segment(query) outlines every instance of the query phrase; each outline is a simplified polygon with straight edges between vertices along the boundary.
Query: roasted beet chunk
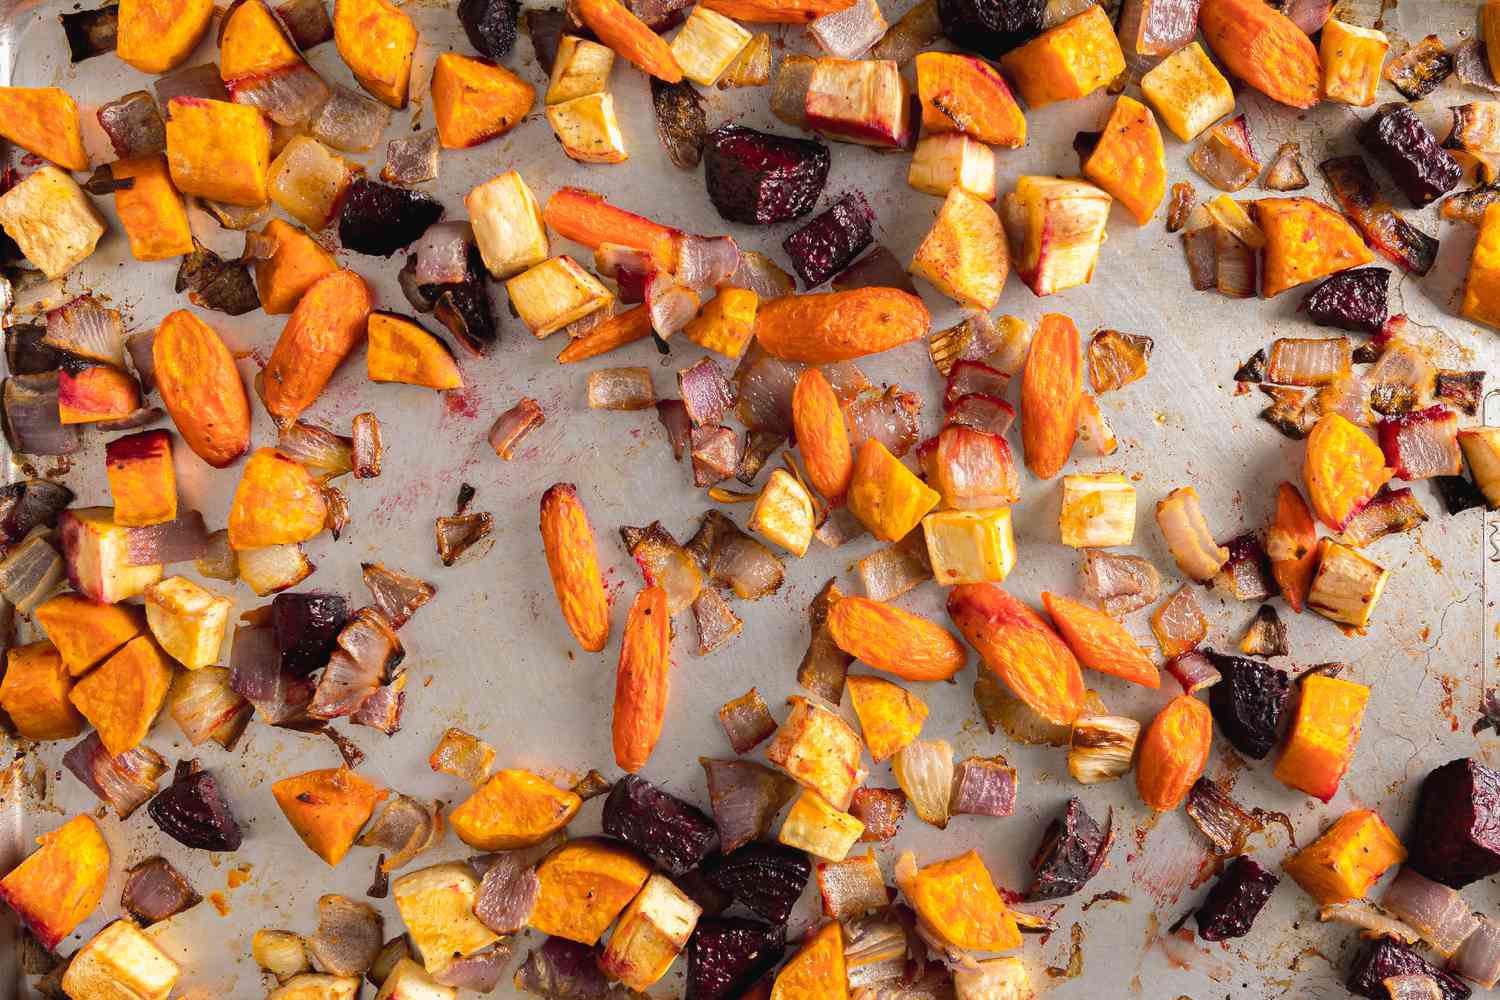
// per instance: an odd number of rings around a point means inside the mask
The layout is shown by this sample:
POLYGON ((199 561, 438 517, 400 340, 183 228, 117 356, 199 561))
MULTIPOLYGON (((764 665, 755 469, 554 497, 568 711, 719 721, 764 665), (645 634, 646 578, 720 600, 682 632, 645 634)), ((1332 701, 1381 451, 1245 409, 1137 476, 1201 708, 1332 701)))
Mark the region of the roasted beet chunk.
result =
POLYGON ((1208 655, 1223 679, 1209 690, 1209 706, 1221 732, 1236 750, 1255 759, 1264 759, 1276 744, 1280 722, 1290 691, 1290 676, 1284 671, 1253 659, 1209 651, 1208 655))
POLYGON ((1046 0, 938 0, 938 11, 945 35, 957 46, 994 59, 1041 33, 1045 27, 1046 0))
POLYGON ((1247 856, 1241 855, 1228 865, 1195 914, 1200 937, 1210 942, 1245 936, 1262 908, 1279 882, 1279 878, 1247 856))
POLYGON ((477 246, 470 246, 463 281, 445 284, 431 283, 418 286, 418 292, 425 300, 433 302, 433 314, 454 336, 463 346, 476 355, 499 338, 487 289, 488 273, 485 269, 477 246))
POLYGON ((772 926, 743 918, 701 919, 687 945, 687 982, 684 1000, 731 1000, 742 995, 761 976, 779 961, 785 950, 785 926, 772 926))
POLYGON ((1064 815, 1051 822, 1032 861, 1035 877, 1026 897, 1030 901, 1061 898, 1076 893, 1098 872, 1107 856, 1112 839, 1112 810, 1103 830, 1089 815, 1077 797, 1069 799, 1064 815))
POLYGON ((721 216, 728 221, 764 225, 796 218, 811 210, 823 190, 831 162, 827 147, 815 141, 773 135, 730 123, 709 132, 704 152, 705 178, 710 199, 721 216))
POLYGON ((488 58, 498 60, 508 54, 515 42, 521 5, 515 0, 460 0, 457 13, 468 39, 475 49, 488 58))
POLYGON ((514 983, 518 990, 555 1000, 598 1000, 609 995, 610 985, 598 965, 598 948, 553 936, 547 938, 540 947, 532 950, 515 974, 514 983))
POLYGON ((604 804, 602 822, 604 832, 634 846, 655 860, 670 873, 681 874, 699 865, 712 849, 717 839, 715 824, 702 811, 656 787, 647 780, 634 775, 627 775, 614 785, 604 804))
POLYGON ((1385 979, 1401 975, 1427 975, 1438 984, 1445 1000, 1466 1000, 1471 994, 1470 988, 1457 978, 1437 968, 1411 947, 1387 936, 1367 942, 1355 958, 1345 985, 1351 993, 1374 1000, 1388 1000, 1389 994, 1383 984, 1385 979))
POLYGON ((1393 102, 1384 105, 1359 130, 1359 141, 1391 175, 1396 184, 1415 205, 1424 206, 1455 188, 1462 176, 1462 169, 1456 160, 1440 146, 1434 134, 1405 103, 1393 102))
POLYGON ((349 619, 347 600, 341 595, 322 593, 282 593, 273 598, 271 621, 283 668, 302 677, 327 665, 334 648, 338 634, 349 619))
POLYGON ((1320 325, 1374 335, 1380 333, 1388 316, 1388 286, 1390 271, 1380 267, 1367 267, 1342 272, 1330 277, 1308 294, 1302 305, 1311 320, 1320 325))
POLYGON ((707 880, 755 913, 776 925, 785 924, 793 905, 805 887, 812 869, 805 853, 781 845, 757 842, 740 848, 729 855, 720 857, 705 869, 707 880))
POLYGON ((148 814, 164 833, 188 847, 213 851, 233 851, 239 848, 242 838, 240 829, 212 775, 200 769, 196 760, 178 762, 173 784, 156 795, 147 806, 148 814))
POLYGON ((339 222, 339 238, 345 249, 372 256, 387 257, 416 241, 443 213, 443 205, 425 194, 383 184, 360 177, 351 184, 342 206, 339 222))
POLYGON ((1407 863, 1427 877, 1456 889, 1500 872, 1500 774, 1472 758, 1459 758, 1431 771, 1422 784, 1413 835, 1407 840, 1410 854, 1407 863))
POLYGON ((783 246, 806 287, 812 288, 831 278, 854 260, 873 240, 872 229, 874 215, 863 195, 858 192, 849 192, 785 240, 783 246))

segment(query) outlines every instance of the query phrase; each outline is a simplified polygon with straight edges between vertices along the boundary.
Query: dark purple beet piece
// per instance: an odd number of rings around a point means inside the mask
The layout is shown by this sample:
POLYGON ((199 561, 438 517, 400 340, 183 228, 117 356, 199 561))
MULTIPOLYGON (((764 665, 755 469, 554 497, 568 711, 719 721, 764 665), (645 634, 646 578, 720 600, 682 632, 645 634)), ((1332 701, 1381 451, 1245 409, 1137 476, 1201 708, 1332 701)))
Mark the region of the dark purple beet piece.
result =
POLYGON ((341 209, 339 221, 339 237, 344 249, 372 256, 387 257, 415 242, 443 213, 443 205, 423 193, 387 185, 364 178, 358 178, 350 185, 341 209))
POLYGON ((418 286, 419 294, 434 303, 433 314, 465 348, 477 355, 499 338, 487 288, 488 274, 477 246, 469 246, 464 281, 444 284, 431 283, 418 286))
POLYGON ((488 58, 498 60, 507 55, 513 46, 516 38, 520 7, 518 0, 460 0, 457 13, 466 35, 475 49, 488 58))
POLYGON ((1408 840, 1408 864, 1422 874, 1457 890, 1500 871, 1500 774, 1472 758, 1459 758, 1431 771, 1422 783, 1413 834, 1408 840))
POLYGON ((1228 865, 1195 914, 1200 937, 1208 941, 1218 941, 1245 936, 1262 908, 1279 882, 1279 878, 1247 856, 1240 855, 1228 865))
POLYGON ((281 666, 299 676, 305 676, 326 666, 333 651, 338 633, 348 621, 349 613, 346 599, 342 595, 322 593, 281 593, 272 600, 271 624, 281 656, 281 666))
POLYGON ((854 260, 873 240, 872 230, 874 215, 863 195, 856 191, 847 193, 800 229, 788 236, 782 244, 807 288, 815 287, 837 274, 854 260))
POLYGON ((514 983, 518 990, 555 1000, 600 1000, 610 994, 611 986, 598 966, 598 948, 552 935, 540 947, 532 950, 515 974, 514 983))
POLYGON ((211 773, 200 769, 196 760, 178 762, 173 784, 156 795, 147 806, 147 812, 162 831, 187 847, 213 851, 233 851, 238 849, 242 840, 241 831, 211 773))
POLYGON ((1206 650, 1215 668, 1220 672, 1222 680, 1209 689, 1209 707, 1220 731, 1237 751, 1255 759, 1264 759, 1276 744, 1281 719, 1290 692, 1290 678, 1286 672, 1257 660, 1206 650))
POLYGON ((785 926, 773 926, 742 918, 701 919, 687 945, 687 979, 685 1000, 735 1000, 778 962, 785 952, 785 926))
POLYGON ((1026 896, 1027 901, 1058 899, 1076 893, 1098 872, 1107 856, 1112 839, 1112 811, 1103 829, 1089 816, 1080 799, 1074 797, 1069 800, 1063 816, 1055 819, 1050 823, 1032 860, 1035 876, 1026 896))
POLYGON ((1472 481, 1461 476, 1442 476, 1434 477, 1433 481, 1444 504, 1446 512, 1451 516, 1473 508, 1483 508, 1487 506, 1486 498, 1472 481))
POLYGON ((615 783, 603 806, 602 825, 604 833, 629 843, 655 860, 671 874, 680 874, 697 867, 716 845, 718 829, 710 818, 694 806, 660 789, 646 779, 633 775, 627 775, 615 783))
POLYGON ((1434 134, 1405 103, 1393 102, 1382 106, 1358 131, 1359 141, 1389 172, 1396 184, 1415 205, 1424 206, 1455 188, 1462 177, 1462 168, 1448 152, 1441 148, 1434 134))
POLYGON ((1365 943, 1353 962, 1345 985, 1351 993, 1374 1000, 1388 1000, 1389 994, 1383 984, 1385 979, 1401 975, 1424 974, 1437 982, 1445 1000, 1466 1000, 1471 994, 1470 988, 1457 978, 1435 967, 1413 948, 1392 938, 1382 937, 1365 943))
POLYGON ((958 47, 995 59, 1040 34, 1045 26, 1047 0, 938 0, 938 13, 945 35, 958 47))
POLYGON ((773 924, 785 924, 793 905, 805 887, 811 872, 811 866, 805 853, 779 844, 753 842, 717 859, 705 869, 706 878, 713 885, 773 924))
POLYGON ((1367 267, 1340 272, 1327 279, 1306 296, 1301 307, 1315 324, 1374 335, 1380 333, 1388 317, 1388 284, 1391 271, 1380 267, 1367 267))
POLYGON ((815 141, 779 136, 728 123, 708 133, 704 154, 705 178, 709 197, 720 215, 728 221, 764 225, 796 218, 811 210, 823 190, 830 164, 829 148, 815 141))

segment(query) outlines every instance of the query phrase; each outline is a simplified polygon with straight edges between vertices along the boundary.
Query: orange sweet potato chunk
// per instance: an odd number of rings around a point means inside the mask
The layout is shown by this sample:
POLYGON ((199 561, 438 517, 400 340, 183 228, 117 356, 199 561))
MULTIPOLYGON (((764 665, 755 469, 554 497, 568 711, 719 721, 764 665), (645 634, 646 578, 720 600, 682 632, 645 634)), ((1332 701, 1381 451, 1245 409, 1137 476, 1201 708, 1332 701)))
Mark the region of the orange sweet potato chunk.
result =
POLYGON ((1109 84, 1126 70, 1124 55, 1109 17, 1101 6, 1096 4, 1003 56, 1000 63, 1028 105, 1034 109, 1057 101, 1081 98, 1109 84))
POLYGON ((132 256, 141 261, 163 260, 191 253, 194 247, 185 204, 171 181, 165 157, 158 155, 117 161, 110 168, 115 179, 134 179, 131 188, 117 189, 114 194, 116 210, 129 240, 132 256))
POLYGON ((395 313, 376 311, 371 313, 368 321, 367 374, 372 381, 405 383, 441 391, 463 387, 463 379, 452 351, 442 339, 432 334, 415 319, 395 313))
POLYGON ((261 0, 245 0, 235 7, 220 29, 219 69, 221 78, 228 83, 252 77, 267 75, 299 65, 304 61, 268 6, 261 0))
POLYGON ((971 850, 962 855, 927 865, 899 884, 924 925, 946 944, 963 950, 1002 951, 1018 947, 1021 943, 1020 933, 1014 917, 996 888, 986 867, 975 851, 971 850))
POLYGON ((838 921, 830 921, 805 940, 798 951, 777 974, 771 989, 769 1000, 845 1000, 849 997, 844 949, 843 932, 838 921))
POLYGON ((1282 868, 1321 905, 1331 906, 1362 898, 1387 869, 1406 860, 1407 852, 1392 830, 1376 812, 1366 809, 1357 809, 1346 813, 1316 839, 1284 862, 1282 868))
POLYGON ((59 419, 63 425, 95 423, 126 418, 140 408, 141 400, 139 386, 134 377, 123 370, 110 365, 93 364, 70 371, 66 368, 59 371, 58 382, 59 419))
POLYGON ((406 107, 411 69, 418 33, 410 17, 386 0, 335 0, 333 20, 337 50, 361 86, 375 97, 393 108, 406 107))
POLYGON ((1359 234, 1342 215, 1312 198, 1264 198, 1255 202, 1257 221, 1264 235, 1262 296, 1269 298, 1289 289, 1331 274, 1370 263, 1375 256, 1359 234))
POLYGON ((1166 182, 1165 151, 1161 133, 1151 109, 1129 96, 1121 95, 1103 129, 1098 142, 1083 164, 1084 175, 1112 196, 1131 213, 1140 226, 1149 222, 1165 196, 1166 182))
POLYGON ((1307 35, 1288 17, 1261 0, 1202 0, 1199 25, 1212 51, 1234 75, 1273 99, 1295 108, 1308 108, 1318 103, 1322 92, 1320 54, 1307 35))
POLYGON ((455 833, 465 844, 483 851, 512 850, 540 843, 567 824, 580 808, 582 801, 576 793, 561 789, 537 775, 522 770, 506 769, 494 774, 450 814, 449 819, 455 833))
POLYGON ((302 296, 283 329, 264 372, 262 395, 267 409, 278 423, 289 423, 314 402, 339 365, 365 337, 368 318, 373 306, 373 295, 361 276, 342 268, 318 279, 302 296))
POLYGON ((82 141, 76 103, 66 91, 55 87, 0 87, 0 135, 26 150, 44 158, 67 170, 79 171, 88 169, 89 161, 82 141))
POLYGON ((166 126, 168 160, 172 182, 183 193, 238 206, 253 207, 267 203, 271 137, 268 122, 256 107, 194 97, 178 97, 171 99, 166 126))
POLYGON ((1084 705, 1085 691, 1081 670, 1071 650, 1034 610, 995 584, 961 584, 950 590, 947 605, 948 612, 965 637, 979 653, 986 667, 1003 680, 1012 692, 1046 720, 1057 725, 1072 725, 1084 705))
POLYGON ((76 593, 64 593, 51 598, 36 608, 33 617, 58 651, 73 677, 77 677, 87 672, 127 642, 146 631, 146 622, 143 609, 135 605, 98 603, 76 593))
POLYGON ((529 920, 530 927, 544 934, 558 936, 590 946, 595 944, 647 880, 651 869, 636 852, 623 844, 596 838, 583 838, 568 841, 552 852, 536 869, 540 890, 529 920))
POLYGON ((1025 145, 1027 134, 1026 120, 1009 87, 996 69, 978 57, 946 52, 923 52, 914 58, 924 133, 960 132, 971 136, 988 145, 1015 148, 1025 145))
POLYGON ((310 771, 280 780, 272 786, 273 796, 290 824, 307 847, 331 866, 336 866, 348 852, 360 830, 369 819, 377 802, 384 796, 373 784, 346 767, 310 771))
POLYGON ((0 880, 0 899, 9 905, 45 948, 53 949, 93 913, 102 899, 109 872, 110 854, 107 844, 93 819, 80 814, 53 831, 36 838, 41 847, 0 880))
POLYGON ((1104 612, 1058 594, 1042 592, 1043 604, 1065 641, 1077 657, 1082 666, 1154 689, 1161 685, 1157 667, 1121 624, 1104 612))
POLYGON ((249 448, 250 416, 247 396, 232 355, 217 333, 193 313, 177 309, 162 319, 152 346, 156 378, 163 402, 184 441, 197 456, 216 469, 228 466, 249 448))
POLYGON ((1318 565, 1316 525, 1308 505, 1294 484, 1284 481, 1279 485, 1274 519, 1267 533, 1266 545, 1272 572, 1288 605, 1296 612, 1301 612, 1318 565))
POLYGON ((146 735, 164 703, 173 679, 173 667, 150 636, 142 635, 129 641, 97 668, 76 683, 70 695, 71 702, 95 728, 102 742, 111 755, 118 755, 139 745, 146 735))
POLYGON ((1344 679, 1314 674, 1303 678, 1295 715, 1288 731, 1282 754, 1274 770, 1274 776, 1283 783, 1327 802, 1333 797, 1352 760, 1360 740, 1362 718, 1371 693, 1368 686, 1344 679))
POLYGON ((1335 531, 1341 531, 1348 522, 1395 474, 1386 466, 1384 453, 1377 443, 1360 428, 1338 413, 1328 413, 1320 418, 1307 438, 1303 474, 1310 504, 1319 519, 1335 531))
POLYGON ((277 241, 276 249, 270 257, 256 259, 254 266, 255 281, 263 310, 269 314, 290 314, 302 296, 318 279, 338 269, 334 256, 316 242, 306 231, 281 219, 271 219, 261 232, 277 241))
POLYGON ((51 642, 44 640, 11 648, 6 656, 6 672, 0 684, 0 705, 10 717, 20 735, 28 739, 40 741, 72 738, 83 732, 84 720, 69 700, 73 680, 59 652, 51 642))
POLYGON ((260 448, 247 461, 228 516, 228 539, 234 549, 250 549, 306 541, 323 531, 327 510, 325 499, 314 478, 305 467, 273 448, 260 448))
POLYGON ((143 73, 163 74, 179 66, 192 54, 207 31, 215 10, 213 0, 119 0, 116 52, 120 59, 143 73))
POLYGON ((158 524, 175 519, 177 515, 177 498, 170 432, 158 429, 123 436, 107 442, 105 453, 106 473, 114 506, 114 520, 117 525, 134 527, 158 524))
POLYGON ((431 83, 433 107, 440 144, 446 148, 467 148, 503 134, 516 126, 531 109, 535 101, 535 87, 504 67, 449 52, 437 56, 431 83))
POLYGON ((928 713, 927 705, 920 698, 898 685, 880 678, 866 675, 849 675, 846 680, 851 705, 860 723, 862 736, 873 760, 878 763, 892 756, 916 738, 928 713))

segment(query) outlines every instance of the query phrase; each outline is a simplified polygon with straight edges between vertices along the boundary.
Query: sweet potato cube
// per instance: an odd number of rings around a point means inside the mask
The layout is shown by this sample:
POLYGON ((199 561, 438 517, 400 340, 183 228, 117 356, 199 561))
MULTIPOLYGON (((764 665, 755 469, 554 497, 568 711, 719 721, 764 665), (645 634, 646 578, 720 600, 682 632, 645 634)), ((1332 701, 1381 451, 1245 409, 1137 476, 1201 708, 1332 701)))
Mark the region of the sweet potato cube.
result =
POLYGON ((796 954, 778 971, 770 992, 769 1000, 848 1000, 849 996, 842 927, 838 921, 829 921, 806 939, 796 954))
POLYGON ((940 511, 929 514, 922 521, 927 551, 934 578, 940 585, 947 586, 968 583, 1001 582, 1015 566, 1016 554, 1010 508, 940 511))
POLYGON ((164 74, 182 64, 194 51, 206 33, 216 9, 213 0, 120 0, 117 26, 116 53, 120 59, 143 73, 164 74))
POLYGON ((1469 320, 1495 328, 1500 328, 1500 204, 1492 204, 1486 208, 1479 229, 1478 238, 1471 256, 1460 314, 1469 320))
POLYGON ((1342 531, 1352 517, 1369 502, 1395 474, 1386 464, 1384 453, 1376 442, 1359 427, 1338 413, 1332 412, 1321 416, 1308 436, 1303 465, 1303 474, 1311 508, 1326 525, 1336 531, 1342 531))
POLYGON ((109 655, 147 628, 142 608, 133 605, 97 603, 78 593, 63 593, 39 605, 32 616, 57 649, 70 673, 76 677, 86 673, 109 655))
POLYGON ((217 663, 233 601, 180 576, 174 576, 154 584, 144 592, 146 615, 151 632, 163 650, 189 670, 217 663))
POLYGON ((179 966, 146 934, 129 919, 117 919, 105 927, 73 956, 62 979, 62 987, 67 996, 77 1000, 167 1000, 180 974, 179 966))
POLYGON ((117 189, 114 194, 116 211, 129 240, 132 255, 139 261, 153 261, 173 258, 193 252, 194 244, 183 199, 172 184, 165 156, 156 155, 117 161, 110 167, 115 180, 130 179, 135 183, 129 188, 117 189))
POLYGON ((1273 775, 1282 783, 1327 802, 1332 798, 1355 753, 1361 734, 1361 722, 1370 694, 1368 685, 1319 674, 1311 674, 1302 678, 1300 700, 1273 775))
POLYGON ((136 566, 129 562, 127 530, 114 522, 112 509, 105 507, 67 509, 59 519, 59 531, 70 583, 76 592, 94 601, 111 604, 139 595, 149 586, 162 578, 163 570, 160 564, 136 566))
POLYGON ((830 862, 842 862, 864 831, 864 824, 853 816, 832 806, 820 795, 810 789, 804 789, 788 812, 778 833, 778 841, 784 845, 798 849, 830 862))
POLYGON ((173 667, 150 637, 142 635, 131 640, 96 669, 77 682, 71 691, 70 699, 79 712, 94 725, 102 742, 111 755, 116 756, 140 744, 163 705, 173 679, 173 667))
POLYGON ((718 292, 683 329, 683 335, 693 343, 732 359, 737 359, 741 356, 753 335, 755 318, 758 307, 758 296, 753 290, 723 286, 718 292))
POLYGON ((194 97, 176 97, 169 102, 167 124, 167 155, 172 181, 180 192, 237 206, 254 207, 267 203, 271 137, 269 125, 257 107, 194 97))
POLYGON ((82 141, 77 106, 72 96, 58 87, 0 87, 0 135, 20 147, 70 171, 88 170, 89 160, 82 141))
POLYGON ((650 874, 650 867, 636 852, 622 844, 595 838, 569 840, 550 854, 537 868, 540 890, 528 926, 540 932, 593 946, 645 883, 650 874))
POLYGON ((1375 103, 1377 89, 1385 56, 1389 48, 1389 41, 1384 32, 1350 24, 1332 17, 1323 26, 1319 43, 1323 96, 1328 99, 1359 107, 1368 107, 1375 103))
POLYGON ((1375 257, 1359 234, 1342 214, 1310 198, 1265 198, 1255 203, 1259 225, 1266 238, 1263 260, 1263 297, 1270 298, 1286 290, 1337 272, 1371 263, 1375 257))
POLYGON ((479 894, 479 880, 466 862, 449 862, 428 867, 401 877, 391 884, 391 894, 408 932, 429 973, 440 974, 454 957, 471 955, 497 941, 499 937, 478 920, 473 911, 479 894))
POLYGON ((1026 143, 1027 125, 1022 112, 1004 79, 994 67, 978 57, 946 52, 924 52, 916 55, 915 62, 923 132, 933 135, 956 132, 966 134, 986 145, 1017 148, 1026 143))
POLYGON ((173 520, 177 515, 177 499, 170 433, 164 430, 150 430, 117 438, 107 443, 105 451, 107 477, 114 504, 114 519, 116 524, 128 526, 146 526, 173 520))
POLYGON ((878 763, 892 756, 916 738, 928 713, 927 705, 918 697, 899 685, 883 679, 867 675, 850 675, 845 679, 851 705, 860 723, 863 738, 873 760, 878 763))
POLYGON ((788 698, 793 710, 778 729, 766 752, 767 759, 779 767, 800 784, 817 792, 837 810, 847 809, 859 779, 860 762, 863 746, 857 734, 837 713, 821 704, 799 696, 788 698))
POLYGON ((1164 144, 1154 115, 1147 106, 1126 95, 1120 95, 1097 143, 1082 165, 1084 175, 1113 197, 1130 212, 1139 225, 1145 225, 1152 217, 1165 195, 1166 173, 1164 144))
POLYGON ((64 425, 96 423, 126 418, 141 407, 140 387, 133 376, 122 369, 103 364, 88 364, 71 370, 64 368, 58 372, 58 410, 60 422, 64 425))
POLYGON ((47 950, 53 949, 91 915, 101 901, 109 873, 110 851, 93 818, 80 814, 58 828, 37 838, 39 848, 0 880, 0 898, 14 910, 21 921, 47 950))
POLYGON ((1285 14, 1260 0, 1203 0, 1199 10, 1199 27, 1209 46, 1234 76, 1275 100, 1295 108, 1308 108, 1318 104, 1321 89, 1319 53, 1305 32, 1285 14))
POLYGON ((219 68, 221 79, 228 83, 247 78, 266 76, 298 66, 304 61, 267 3, 262 0, 245 0, 235 6, 220 29, 219 50, 219 68))
POLYGON ((1007 239, 995 210, 982 198, 960 187, 950 189, 935 221, 916 251, 910 269, 912 273, 928 280, 942 293, 968 308, 987 312, 997 304, 1009 270, 1009 253, 1007 239))
POLYGON ((871 438, 862 445, 857 455, 848 493, 847 501, 850 512, 880 540, 892 542, 903 539, 941 500, 940 494, 928 486, 876 439, 871 438))
POLYGON ((898 870, 913 869, 906 877, 897 876, 898 885, 924 926, 940 941, 955 948, 983 951, 1004 951, 1021 945, 1020 933, 1014 918, 995 886, 989 872, 977 853, 971 852, 917 869, 909 854, 898 861, 898 870))
POLYGON ((326 516, 326 503, 316 481, 305 467, 273 448, 260 448, 248 460, 234 497, 228 519, 229 542, 234 549, 249 549, 300 542, 314 537, 323 530, 326 516))
POLYGON ((632 990, 645 992, 662 978, 685 947, 703 909, 664 875, 652 874, 643 887, 622 913, 607 946, 599 960, 599 965, 606 975, 632 990))
POLYGON ((336 768, 311 771, 280 780, 272 786, 272 794, 288 821, 307 847, 331 866, 337 865, 347 853, 382 795, 371 782, 347 768, 336 768))
POLYGON ((441 145, 446 148, 467 148, 503 134, 518 124, 535 103, 535 88, 512 72, 500 66, 449 52, 438 56, 432 75, 431 88, 434 115, 441 145))
POLYGON ((497 279, 508 278, 546 260, 549 254, 549 242, 541 211, 531 190, 518 172, 509 171, 474 187, 464 199, 476 241, 487 270, 497 279))
POLYGON ((406 107, 410 74, 418 33, 410 17, 387 0, 335 0, 333 20, 335 42, 339 53, 361 86, 375 97, 393 108, 406 107))
POLYGON ((1172 132, 1185 143, 1193 140, 1216 121, 1232 112, 1236 104, 1233 89, 1198 42, 1194 41, 1174 52, 1141 78, 1141 86, 1143 93, 1172 132))
POLYGON ((612 297, 609 291, 570 257, 563 255, 548 259, 509 279, 505 285, 511 301, 522 320, 538 338, 546 337, 564 326, 605 306, 612 297))
POLYGON ((290 314, 305 291, 323 276, 338 269, 333 255, 317 243, 307 232, 281 219, 271 219, 261 233, 276 240, 276 249, 269 258, 257 258, 254 264, 255 281, 262 308, 267 314, 290 314))
POLYGON ((1028 106, 1034 109, 1053 102, 1081 98, 1111 83, 1126 70, 1124 56, 1109 17, 1099 5, 1092 5, 1084 11, 1003 56, 1000 64, 1011 78, 1028 106))
POLYGON ((1406 860, 1406 850, 1388 825, 1373 810, 1359 809, 1346 813, 1316 839, 1283 863, 1283 868, 1293 880, 1322 905, 1335 905, 1362 898, 1387 869, 1406 860))
POLYGON ((465 844, 483 851, 511 850, 538 844, 566 825, 578 811, 583 801, 574 793, 557 787, 539 776, 523 770, 505 769, 493 775, 450 814, 449 819, 455 833, 465 844))
POLYGON ((0 226, 17 245, 23 255, 49 279, 56 280, 92 254, 105 230, 103 221, 82 188, 69 176, 51 165, 44 165, 0 196, 0 226))
POLYGON ((441 391, 463 387, 463 380, 454 355, 445 342, 427 330, 413 318, 376 310, 368 319, 367 374, 372 381, 405 383, 441 391))
POLYGON ((31 740, 41 741, 73 738, 83 731, 84 721, 69 699, 73 679, 57 649, 50 641, 44 639, 27 645, 12 647, 6 655, 6 673, 0 683, 0 705, 9 715, 20 735, 31 740))

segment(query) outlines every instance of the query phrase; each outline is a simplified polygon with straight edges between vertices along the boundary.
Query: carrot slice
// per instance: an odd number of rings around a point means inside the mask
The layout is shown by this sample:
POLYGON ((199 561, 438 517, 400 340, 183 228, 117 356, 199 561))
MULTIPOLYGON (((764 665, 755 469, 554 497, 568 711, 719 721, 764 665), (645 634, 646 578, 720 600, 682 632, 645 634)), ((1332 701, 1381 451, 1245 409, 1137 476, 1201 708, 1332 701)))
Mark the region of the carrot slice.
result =
POLYGON ((806 24, 821 16, 843 10, 853 5, 854 0, 704 0, 702 5, 708 9, 740 22, 751 23, 773 23, 806 24))
POLYGON ((994 584, 962 584, 951 589, 947 602, 948 613, 968 641, 975 647, 987 667, 1036 713, 1055 725, 1071 725, 1082 710, 1086 692, 1078 660, 1060 637, 1033 609, 994 584))
POLYGON ((1289 606, 1296 612, 1301 612, 1318 565, 1316 526, 1311 512, 1300 492, 1294 484, 1284 481, 1278 486, 1275 516, 1267 536, 1267 547, 1271 560, 1272 572, 1289 606))
POLYGON ((635 772, 644 767, 661 734, 668 694, 670 659, 670 620, 665 589, 654 585, 639 592, 628 613, 618 665, 612 726, 613 746, 617 764, 627 772, 635 772))
POLYGON ((1059 314, 1047 314, 1042 317, 1028 355, 1023 374, 1021 405, 1021 427, 1025 462, 1029 470, 1040 479, 1050 479, 1058 474, 1067 460, 1076 439, 1077 418, 1082 398, 1082 364, 1078 331, 1070 318, 1059 314))
POLYGON ((544 222, 563 237, 594 249, 607 242, 633 248, 650 254, 659 270, 675 272, 679 232, 644 217, 616 207, 594 192, 574 187, 564 187, 550 197, 543 210, 544 222))
POLYGON ((1204 770, 1210 751, 1212 736, 1212 716, 1206 704, 1185 693, 1176 697, 1164 707, 1152 721, 1140 743, 1136 774, 1138 792, 1143 802, 1156 812, 1175 811, 1204 770))
POLYGON ((609 352, 649 336, 652 328, 649 312, 645 305, 638 305, 603 322, 583 336, 572 341, 558 356, 558 362, 564 364, 580 362, 609 352))
POLYGON ((577 0, 577 8, 584 23, 604 44, 647 74, 669 83, 679 83, 683 78, 683 73, 668 43, 617 0, 577 0))
POLYGON ((799 378, 792 397, 792 413, 796 439, 813 486, 825 497, 833 501, 839 500, 847 490, 853 470, 853 456, 843 410, 838 397, 825 376, 816 368, 807 368, 799 378))
POLYGON ((1043 605, 1066 642, 1083 666, 1153 689, 1158 688, 1160 681, 1157 667, 1121 624, 1105 613, 1068 598, 1048 592, 1042 592, 1043 605))

